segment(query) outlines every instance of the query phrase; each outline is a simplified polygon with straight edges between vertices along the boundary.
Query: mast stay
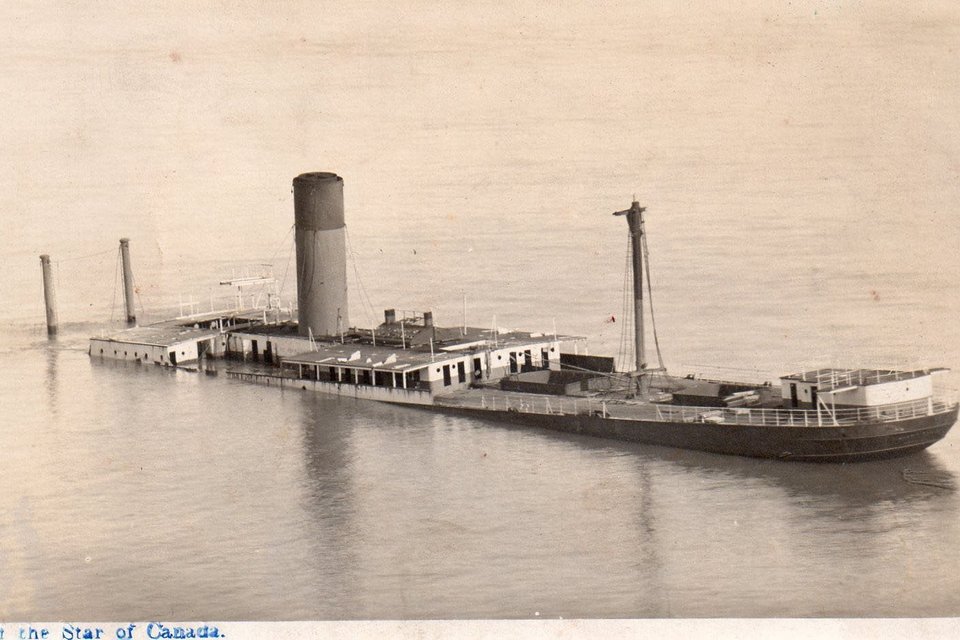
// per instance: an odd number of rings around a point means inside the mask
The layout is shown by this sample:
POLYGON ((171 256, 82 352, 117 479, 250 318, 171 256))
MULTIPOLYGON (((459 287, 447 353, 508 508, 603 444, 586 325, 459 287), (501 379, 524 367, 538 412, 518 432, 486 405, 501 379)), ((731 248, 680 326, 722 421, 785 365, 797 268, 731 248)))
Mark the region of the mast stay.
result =
POLYGON ((652 294, 649 302, 654 341, 656 349, 659 368, 650 369, 646 360, 644 314, 644 280, 650 294, 652 291, 649 270, 649 263, 643 214, 647 209, 640 206, 638 201, 634 200, 628 210, 614 212, 613 216, 626 216, 629 230, 632 273, 634 338, 634 375, 637 379, 637 385, 641 396, 645 397, 649 394, 650 373, 664 371, 655 322, 653 317, 652 294), (646 278, 644 278, 644 264, 647 268, 646 278))

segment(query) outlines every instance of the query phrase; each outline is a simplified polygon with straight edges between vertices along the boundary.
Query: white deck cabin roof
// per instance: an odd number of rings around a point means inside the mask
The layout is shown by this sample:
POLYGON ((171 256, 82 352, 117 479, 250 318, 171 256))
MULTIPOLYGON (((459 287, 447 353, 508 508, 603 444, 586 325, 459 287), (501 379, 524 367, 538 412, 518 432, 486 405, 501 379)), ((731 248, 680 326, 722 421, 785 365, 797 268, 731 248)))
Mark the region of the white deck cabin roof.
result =
POLYGON ((780 377, 782 382, 800 382, 816 384, 821 392, 850 387, 867 386, 924 377, 947 370, 942 368, 909 370, 875 369, 861 369, 825 368, 780 377))

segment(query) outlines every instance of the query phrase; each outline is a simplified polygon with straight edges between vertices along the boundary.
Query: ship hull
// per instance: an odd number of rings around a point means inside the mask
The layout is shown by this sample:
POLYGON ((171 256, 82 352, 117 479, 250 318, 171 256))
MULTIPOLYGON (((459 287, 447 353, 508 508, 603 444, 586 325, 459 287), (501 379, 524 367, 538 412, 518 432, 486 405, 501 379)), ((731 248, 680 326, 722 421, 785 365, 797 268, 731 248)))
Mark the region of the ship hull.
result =
POLYGON ((423 409, 494 422, 537 427, 558 432, 730 455, 797 461, 846 463, 898 457, 921 451, 944 438, 958 418, 958 405, 952 405, 946 410, 893 420, 866 420, 838 425, 797 424, 793 425, 717 423, 706 421, 684 421, 601 416, 596 409, 591 413, 547 413, 539 411, 489 408, 490 405, 464 406, 447 398, 433 397, 429 392, 298 380, 267 373, 227 371, 231 377, 263 384, 287 385, 321 393, 400 405, 415 405, 423 409))
POLYGON ((560 432, 731 455, 809 462, 856 462, 898 457, 921 451, 942 439, 957 420, 959 409, 955 406, 947 412, 895 421, 868 422, 839 426, 769 426, 675 422, 648 420, 608 418, 592 415, 562 415, 500 410, 479 410, 462 407, 436 406, 442 412, 515 424, 534 426, 560 432))

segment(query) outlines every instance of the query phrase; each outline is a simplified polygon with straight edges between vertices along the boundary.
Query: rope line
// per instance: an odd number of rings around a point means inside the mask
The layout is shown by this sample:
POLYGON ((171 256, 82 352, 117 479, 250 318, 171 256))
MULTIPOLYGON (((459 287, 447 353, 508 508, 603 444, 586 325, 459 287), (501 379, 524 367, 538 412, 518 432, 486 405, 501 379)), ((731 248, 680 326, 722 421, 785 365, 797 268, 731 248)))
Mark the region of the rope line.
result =
POLYGON ((108 254, 112 252, 112 250, 106 250, 99 252, 80 256, 63 258, 63 259, 56 260, 57 263, 62 262, 72 261, 86 259, 100 256, 108 254))
POLYGON ((642 241, 644 262, 646 267, 646 278, 648 293, 648 301, 650 310, 652 331, 660 370, 665 368, 664 367, 656 326, 656 323, 652 297, 651 271, 649 261, 649 251, 647 246, 646 233, 641 238, 642 241))
POLYGON ((278 294, 278 295, 282 296, 285 286, 287 276, 289 269, 290 261, 293 251, 295 247, 295 239, 292 239, 290 243, 290 247, 288 251, 288 255, 286 260, 285 265, 283 276, 278 294))
POLYGON ((280 242, 276 247, 273 253, 269 259, 268 258, 268 263, 272 266, 274 259, 280 250, 286 243, 287 238, 289 237, 295 228, 295 222, 288 229, 282 240, 280 242))
POLYGON ((120 251, 119 247, 116 251, 115 267, 114 272, 114 284, 111 305, 110 323, 113 324, 116 305, 117 284, 120 270, 120 251))
POLYGON ((346 225, 345 226, 345 235, 349 254, 354 267, 355 277, 361 294, 360 299, 362 308, 367 316, 368 321, 373 325, 373 318, 376 318, 376 313, 360 277, 357 261, 346 225))
POLYGON ((628 235, 626 253, 623 274, 622 297, 621 333, 618 355, 621 360, 621 367, 631 367, 634 357, 633 317, 634 313, 632 298, 632 282, 630 276, 632 269, 632 240, 628 235))
POLYGON ((146 316, 145 310, 143 305, 142 300, 140 293, 140 289, 138 285, 136 277, 131 266, 131 273, 133 289, 137 304, 139 304, 141 317, 142 318, 146 316))

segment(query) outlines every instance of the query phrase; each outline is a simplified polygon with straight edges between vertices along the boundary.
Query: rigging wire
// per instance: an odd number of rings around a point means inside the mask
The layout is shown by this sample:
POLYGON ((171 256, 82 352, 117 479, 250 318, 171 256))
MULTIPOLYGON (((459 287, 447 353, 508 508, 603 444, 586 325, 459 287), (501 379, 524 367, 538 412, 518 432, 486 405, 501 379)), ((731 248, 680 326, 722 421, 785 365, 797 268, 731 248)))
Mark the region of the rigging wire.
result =
POLYGON ((140 317, 143 319, 146 315, 142 300, 140 293, 140 287, 138 286, 136 276, 135 276, 131 264, 131 273, 133 289, 136 300, 140 307, 140 317))
POLYGON ((630 295, 630 289, 631 287, 630 280, 632 251, 631 240, 628 236, 627 243, 627 247, 623 274, 621 321, 620 342, 618 348, 618 357, 623 368, 625 362, 632 360, 632 349, 633 345, 628 332, 628 327, 632 325, 632 313, 630 295))
POLYGON ((120 269, 120 250, 119 247, 116 251, 115 267, 114 272, 114 284, 111 305, 110 323, 113 324, 114 320, 114 315, 116 304, 116 300, 118 276, 120 269))
MULTIPOLYGON (((61 267, 61 263, 72 262, 105 256, 114 252, 113 248, 107 250, 76 256, 61 258, 50 261, 54 267, 54 276, 56 280, 56 287, 57 291, 65 291, 62 284, 61 267)), ((116 283, 116 270, 115 272, 114 299, 110 306, 115 305, 116 283)), ((120 257, 120 251, 118 247, 115 254, 118 262, 120 257)), ((113 310, 111 307, 111 322, 113 321, 113 310)))
POLYGON ((57 260, 56 262, 63 262, 79 260, 100 256, 108 254, 112 252, 112 250, 106 250, 100 252, 73 257, 69 257, 57 260))
POLYGON ((276 247, 272 255, 268 260, 268 264, 272 267, 273 265, 273 261, 276 256, 281 248, 285 245, 288 237, 290 236, 296 225, 295 224, 291 224, 283 238, 280 242, 276 247))
MULTIPOLYGON (((307 299, 311 296, 316 269, 310 269, 310 277, 309 281, 305 281, 304 276, 304 272, 307 268, 307 259, 298 260, 297 267, 297 276, 298 298, 307 299)), ((316 233, 316 231, 309 231, 312 235, 312 240, 315 247, 318 243, 316 233)))
POLYGON ((357 261, 346 225, 344 227, 348 251, 353 264, 356 280, 361 294, 360 298, 361 306, 368 317, 368 320, 373 326, 376 315, 375 311, 360 277, 357 261))
MULTIPOLYGON (((288 229, 282 240, 276 247, 268 262, 270 266, 272 276, 273 263, 275 258, 281 249, 287 242, 296 226, 294 222, 288 229)), ((285 265, 283 278, 280 287, 277 291, 278 298, 278 304, 282 307, 282 294, 289 265, 290 253, 296 242, 291 242, 290 247, 285 265)))
POLYGON ((652 331, 658 360, 659 368, 664 371, 664 366, 660 347, 658 337, 652 297, 652 288, 650 272, 649 255, 649 251, 647 246, 646 233, 641 237, 642 245, 643 257, 646 269, 646 278, 648 294, 648 301, 650 310, 652 331))
POLYGON ((286 280, 289 269, 290 261, 296 242, 295 244, 295 240, 291 240, 287 258, 285 262, 285 266, 283 276, 278 294, 278 295, 282 296, 285 285, 286 280))

